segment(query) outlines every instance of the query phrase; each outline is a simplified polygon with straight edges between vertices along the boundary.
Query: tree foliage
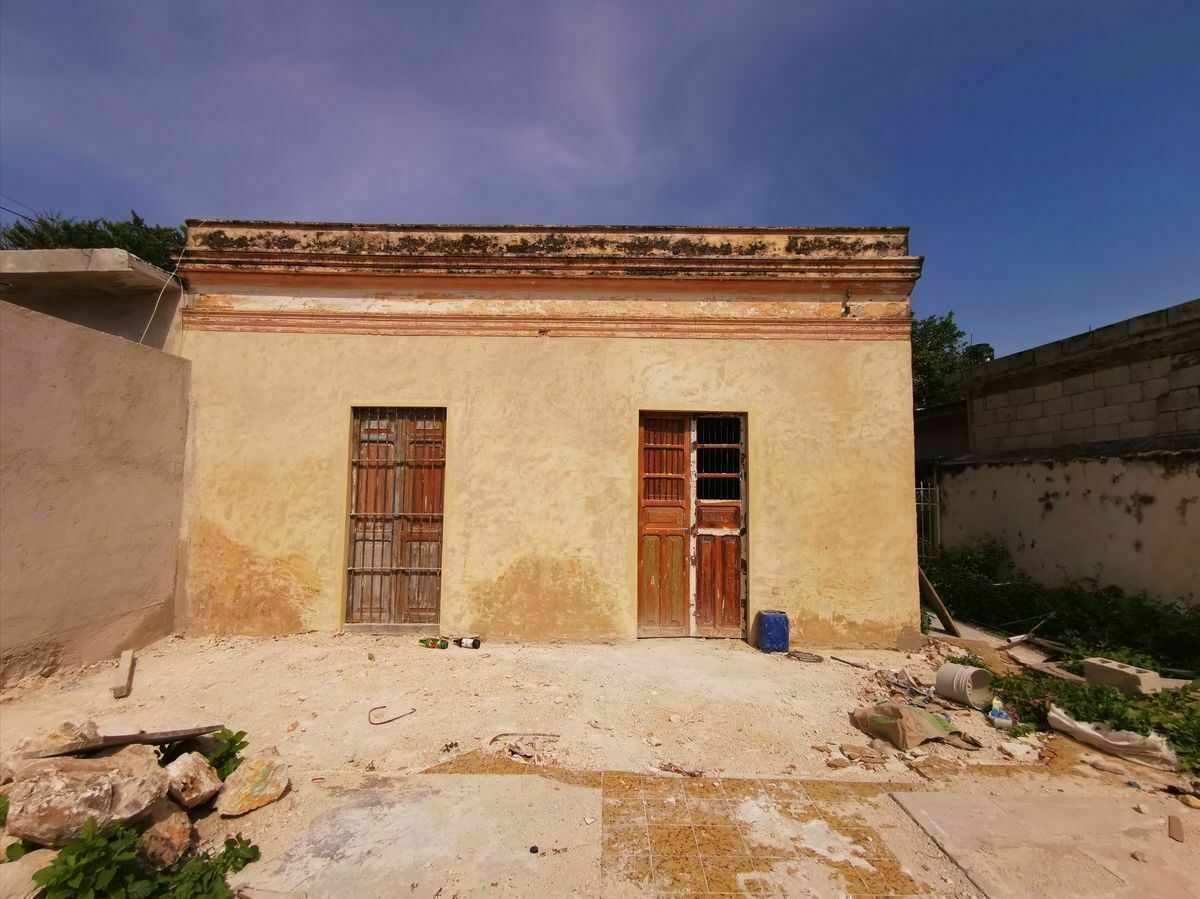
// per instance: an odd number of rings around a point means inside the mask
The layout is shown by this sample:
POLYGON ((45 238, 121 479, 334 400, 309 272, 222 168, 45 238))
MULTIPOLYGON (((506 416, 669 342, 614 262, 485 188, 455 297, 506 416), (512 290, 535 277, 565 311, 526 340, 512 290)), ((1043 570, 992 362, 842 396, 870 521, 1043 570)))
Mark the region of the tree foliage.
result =
POLYGON ((150 226, 132 209, 129 219, 116 221, 104 218, 85 220, 71 219, 54 212, 43 212, 31 221, 21 220, 0 227, 0 249, 16 250, 76 248, 80 249, 113 248, 123 249, 164 270, 171 271, 184 244, 185 231, 182 227, 150 226))
POLYGON ((948 383, 952 375, 966 368, 990 360, 994 354, 988 344, 969 345, 966 335, 957 324, 952 311, 945 314, 914 319, 912 329, 912 362, 914 406, 918 409, 940 405, 958 399, 961 394, 959 388, 948 383))

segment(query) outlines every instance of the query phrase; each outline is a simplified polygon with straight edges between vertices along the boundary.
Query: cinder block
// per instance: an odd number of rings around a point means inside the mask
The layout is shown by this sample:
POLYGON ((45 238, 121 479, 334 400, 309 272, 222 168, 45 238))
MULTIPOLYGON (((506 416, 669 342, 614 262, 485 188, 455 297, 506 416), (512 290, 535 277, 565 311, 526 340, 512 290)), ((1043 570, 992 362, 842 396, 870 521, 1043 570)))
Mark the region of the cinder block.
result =
POLYGON ((1161 435, 1173 433, 1179 429, 1178 426, 1177 416, 1175 412, 1163 412, 1156 415, 1155 422, 1155 433, 1161 435))
POLYGON ((1008 436, 1000 438, 999 447, 1001 451, 1010 451, 1021 450, 1027 448, 1027 441, 1025 436, 1008 436))
POLYGON ((1107 388, 1130 384, 1130 373, 1128 365, 1105 369, 1095 372, 1094 379, 1095 388, 1107 388))
POLYGON ((1038 433, 1029 436, 1027 439, 1027 446, 1031 449, 1051 448, 1054 444, 1054 433, 1038 433))
POLYGON ((1169 384, 1166 377, 1158 377, 1144 380, 1140 382, 1142 389, 1143 398, 1148 399, 1156 398, 1168 392, 1169 388, 1169 384))
POLYGON ((1193 408, 1195 409, 1182 410, 1176 413, 1178 429, 1182 431, 1200 430, 1200 408, 1193 408))
POLYGON ((1009 423, 1009 436, 1026 436, 1034 433, 1034 422, 1031 420, 1024 420, 1022 421, 1014 421, 1009 423))
POLYGON ((1143 399, 1141 386, 1140 382, 1103 389, 1104 405, 1113 405, 1138 402, 1143 399))
POLYGON ((1063 381, 1063 392, 1067 395, 1071 395, 1094 389, 1094 374, 1089 372, 1063 381))
POLYGON ((1066 413, 1072 411, 1071 401, 1071 397, 1067 396, 1061 396, 1043 402, 1043 413, 1047 415, 1053 415, 1066 413))
POLYGON ((1094 418, 1096 426, 1103 425, 1120 424, 1129 421, 1129 409, 1128 405, 1116 405, 1112 406, 1103 406, 1094 410, 1094 418))
POLYGON ((1063 392, 1062 381, 1055 381, 1050 383, 1034 387, 1034 398, 1038 401, 1051 400, 1062 396, 1063 392))
POLYGON ((984 410, 973 413, 972 422, 976 428, 991 424, 995 421, 995 410, 984 410))
POLYGON ((1082 428, 1060 430, 1055 436, 1055 446, 1065 446, 1086 441, 1086 429, 1082 428))
POLYGON ((1156 400, 1151 399, 1136 403, 1130 403, 1130 418, 1134 421, 1153 421, 1157 413, 1157 408, 1158 404, 1156 400))
POLYGON ((1000 422, 984 426, 978 429, 978 436, 983 439, 996 439, 1008 435, 1008 424, 1004 422, 1000 422))
POLYGON ((1094 425, 1094 412, 1090 409, 1078 411, 1073 411, 1062 416, 1062 424, 1064 429, 1080 429, 1090 427, 1094 425))
POLYGON ((1011 405, 1017 406, 1028 403, 1033 402, 1035 398, 1032 386, 1027 388, 1017 388, 1009 391, 1008 398, 1011 405))
POLYGON ((1169 370, 1169 358, 1164 356, 1152 359, 1131 363, 1130 368, 1131 381, 1143 381, 1155 378, 1165 377, 1169 370))
POLYGON ((1139 420, 1126 422, 1120 425, 1120 438, 1125 439, 1138 438, 1152 436, 1155 431, 1155 426, 1153 420, 1139 420))
POLYGON ((975 413, 979 413, 983 411, 985 407, 984 400, 982 397, 977 397, 972 400, 972 411, 975 413))
POLYGON ((1178 411, 1193 408, 1200 407, 1200 387, 1189 387, 1170 391, 1161 407, 1162 411, 1178 411))
POLYGON ((1035 420, 1035 432, 1040 433, 1051 433, 1062 429, 1062 415, 1050 415, 1035 420))
POLYGON ((1078 411, 1095 408, 1104 404, 1104 391, 1100 389, 1095 389, 1071 395, 1072 411, 1078 411))
POLYGON ((1099 425, 1085 429, 1085 440, 1088 442, 1099 442, 1119 439, 1120 435, 1119 430, 1119 425, 1115 424, 1109 425, 1099 425))
POLYGON ((985 409, 996 409, 1008 405, 1008 396, 1007 391, 988 395, 985 399, 985 409))
POLYGON ((1007 422, 1015 420, 1016 416, 1016 407, 1010 405, 997 408, 991 411, 994 413, 995 421, 1002 422, 1007 422))
POLYGON ((998 450, 998 439, 992 438, 976 437, 971 443, 971 451, 978 453, 989 453, 998 450))
POLYGON ((1023 405, 1016 407, 1016 416, 1018 420, 1035 419, 1043 415, 1041 402, 1030 402, 1023 405))
POLYGON ((1164 678, 1156 672, 1103 658, 1096 657, 1083 660, 1085 678, 1090 684, 1111 686, 1128 695, 1159 693, 1165 690, 1178 688, 1190 682, 1184 680, 1164 678))
POLYGON ((1200 386, 1200 365, 1190 365, 1169 372, 1168 377, 1168 385, 1171 390, 1196 386, 1200 386))

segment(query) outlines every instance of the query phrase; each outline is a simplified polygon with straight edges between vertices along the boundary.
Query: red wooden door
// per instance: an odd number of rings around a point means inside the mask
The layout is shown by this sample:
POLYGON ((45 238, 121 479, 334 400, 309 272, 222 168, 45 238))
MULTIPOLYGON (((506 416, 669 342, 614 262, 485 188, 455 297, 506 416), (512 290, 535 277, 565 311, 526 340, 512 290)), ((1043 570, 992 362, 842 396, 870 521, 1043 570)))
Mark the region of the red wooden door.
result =
POLYGON ((354 444, 351 467, 351 538, 346 620, 348 624, 435 624, 439 621, 445 450, 445 409, 360 408, 354 411, 354 444))
POLYGON ((711 637, 741 637, 745 615, 743 589, 743 532, 745 517, 745 448, 742 417, 728 415, 701 415, 694 418, 696 495, 694 519, 696 550, 695 635, 711 637))
POLYGON ((687 636, 690 631, 689 568, 689 467, 690 449, 688 416, 680 414, 644 413, 641 418, 639 430, 640 462, 638 636, 687 636))

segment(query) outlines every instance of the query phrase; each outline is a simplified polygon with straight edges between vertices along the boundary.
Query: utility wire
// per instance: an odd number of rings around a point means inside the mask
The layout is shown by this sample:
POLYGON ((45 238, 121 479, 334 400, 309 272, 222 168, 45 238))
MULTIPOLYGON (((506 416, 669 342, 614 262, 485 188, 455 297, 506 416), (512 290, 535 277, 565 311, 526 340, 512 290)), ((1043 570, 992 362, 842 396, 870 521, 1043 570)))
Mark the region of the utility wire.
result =
POLYGON ((26 209, 35 215, 43 215, 42 211, 34 208, 12 196, 0 192, 0 197, 7 199, 26 209))
POLYGON ((4 206, 0 204, 0 210, 10 213, 32 223, 37 224, 37 220, 17 211, 4 206))
MULTIPOLYGON (((164 282, 161 288, 146 326, 139 340, 139 344, 143 344, 156 315, 164 292, 168 284, 174 280, 187 248, 185 234, 185 239, 178 258, 173 269, 164 282)), ((200 227, 208 222, 203 221, 196 227, 200 227)), ((182 282, 179 285, 182 296, 183 288, 182 282)))

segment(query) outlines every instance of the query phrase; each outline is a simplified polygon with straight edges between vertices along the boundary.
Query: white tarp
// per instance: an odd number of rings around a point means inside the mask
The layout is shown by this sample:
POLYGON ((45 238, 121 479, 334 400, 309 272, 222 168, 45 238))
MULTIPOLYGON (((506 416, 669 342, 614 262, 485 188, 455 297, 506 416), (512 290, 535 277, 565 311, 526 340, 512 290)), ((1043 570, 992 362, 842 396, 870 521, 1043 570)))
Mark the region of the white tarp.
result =
POLYGON ((1144 735, 1128 731, 1114 731, 1100 723, 1084 723, 1076 721, 1055 705, 1051 705, 1048 720, 1051 727, 1093 747, 1136 763, 1161 770, 1174 771, 1178 769, 1178 759, 1165 738, 1158 734, 1144 735))

